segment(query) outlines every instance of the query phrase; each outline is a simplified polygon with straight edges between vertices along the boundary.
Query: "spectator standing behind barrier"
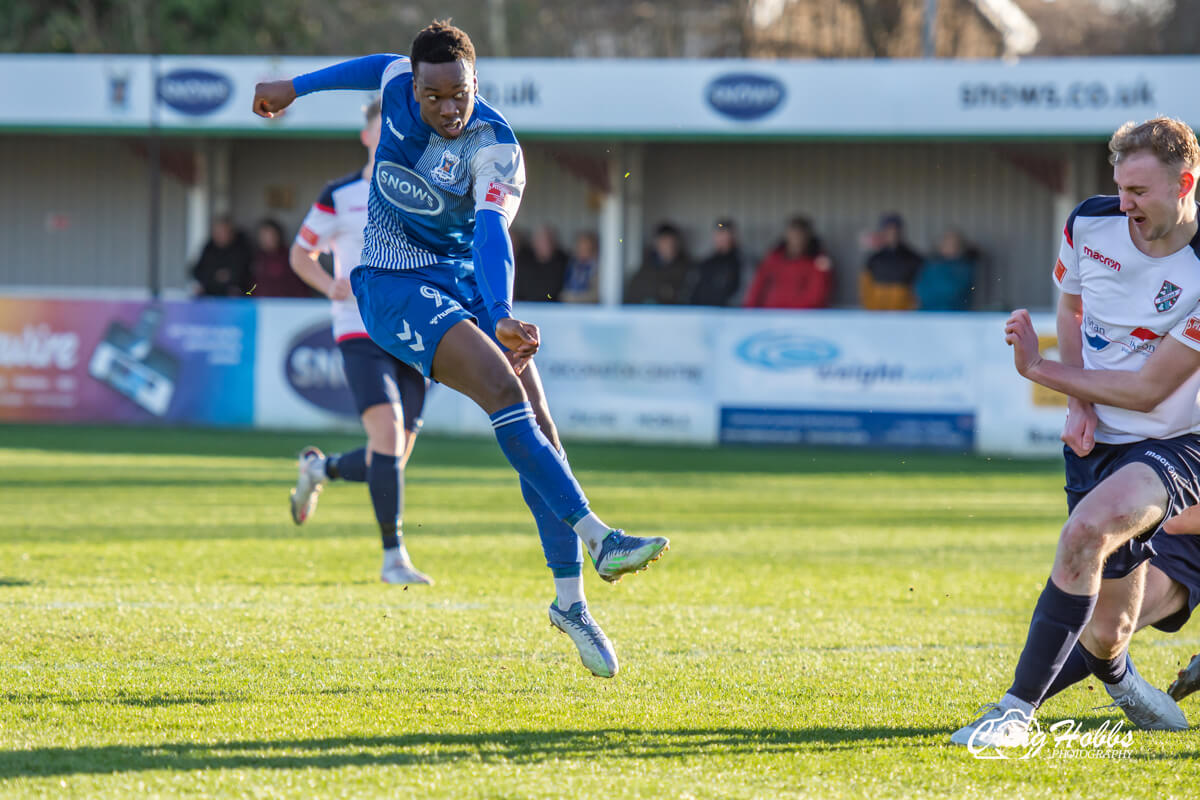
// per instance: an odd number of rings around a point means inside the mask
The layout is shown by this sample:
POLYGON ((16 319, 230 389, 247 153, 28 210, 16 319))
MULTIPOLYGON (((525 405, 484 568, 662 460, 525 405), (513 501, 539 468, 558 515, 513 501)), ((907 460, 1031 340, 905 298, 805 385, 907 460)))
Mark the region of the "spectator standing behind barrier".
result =
POLYGON ((213 221, 209 240, 205 245, 199 258, 190 271, 194 282, 192 294, 206 296, 242 296, 250 287, 250 273, 253 253, 249 240, 243 232, 238 230, 229 215, 221 215, 213 221))
POLYGON ((774 308, 807 309, 825 308, 829 306, 834 284, 831 258, 826 255, 807 218, 795 217, 788 222, 783 241, 767 254, 758 268, 742 304, 748 308, 774 308))
POLYGON ((930 259, 922 266, 914 287, 919 309, 929 311, 963 311, 971 309, 974 293, 976 266, 978 259, 977 249, 969 247, 958 230, 950 229, 944 232, 939 244, 936 257, 930 259))
POLYGON ((290 266, 289 250, 279 223, 271 219, 265 219, 259 223, 256 232, 256 247, 252 268, 252 278, 253 288, 249 291, 252 297, 313 297, 312 291, 294 271, 290 266))
POLYGON ((626 290, 624 302, 628 304, 683 304, 688 300, 687 283, 692 266, 683 244, 681 235, 677 227, 665 221, 655 231, 653 245, 647 252, 643 263, 630 281, 626 290))
POLYGON ((568 261, 561 298, 563 302, 580 303, 597 303, 599 298, 598 276, 598 235, 591 231, 586 231, 577 235, 572 256, 568 261))
POLYGON ((743 263, 734 222, 728 218, 717 220, 712 234, 713 252, 694 267, 689 280, 689 304, 701 306, 726 306, 739 288, 743 263))
POLYGON ((904 240, 904 226, 902 218, 897 214, 888 214, 883 217, 878 235, 879 249, 871 254, 860 277, 860 295, 862 307, 869 310, 910 310, 916 307, 912 287, 922 264, 922 258, 904 240))
POLYGON ((535 230, 530 238, 530 244, 515 255, 514 299, 519 301, 556 302, 560 300, 567 266, 567 255, 559 244, 557 234, 552 227, 544 225, 535 230))

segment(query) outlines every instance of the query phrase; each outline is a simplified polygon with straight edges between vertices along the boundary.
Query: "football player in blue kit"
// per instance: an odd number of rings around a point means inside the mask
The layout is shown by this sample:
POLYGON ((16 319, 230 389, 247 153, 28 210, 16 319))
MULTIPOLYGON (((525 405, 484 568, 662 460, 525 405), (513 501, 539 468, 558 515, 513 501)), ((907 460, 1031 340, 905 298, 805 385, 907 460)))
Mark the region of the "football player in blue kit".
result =
POLYGON ((619 667, 613 646, 589 613, 582 584, 582 539, 601 578, 610 582, 645 568, 669 548, 666 537, 632 537, 605 524, 591 509, 565 458, 533 359, 540 343, 538 327, 512 317, 513 253, 508 231, 526 184, 522 150, 502 114, 477 95, 474 46, 464 32, 446 22, 435 22, 417 34, 408 57, 382 54, 355 59, 291 79, 258 84, 252 111, 267 118, 287 108, 298 96, 329 89, 380 90, 383 126, 368 194, 368 219, 360 265, 351 272, 351 283, 366 330, 377 345, 424 374, 472 399, 489 415, 499 446, 520 476, 523 495, 536 521, 557 596, 548 609, 551 623, 571 637, 586 667, 601 678, 615 675, 619 667))

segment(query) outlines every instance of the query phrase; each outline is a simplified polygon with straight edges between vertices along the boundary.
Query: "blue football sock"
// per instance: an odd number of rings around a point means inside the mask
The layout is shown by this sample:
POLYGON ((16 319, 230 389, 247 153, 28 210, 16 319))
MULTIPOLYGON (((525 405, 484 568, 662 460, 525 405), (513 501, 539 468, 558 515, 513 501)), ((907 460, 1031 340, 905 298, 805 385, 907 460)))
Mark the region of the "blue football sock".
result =
POLYGON ((568 525, 556 516, 538 493, 529 482, 522 478, 520 482, 523 496, 535 520, 547 563, 555 578, 567 578, 581 575, 583 557, 580 539, 568 525))
POLYGON ((384 549, 397 548, 400 544, 400 528, 403 505, 403 472, 399 467, 399 457, 372 452, 370 465, 367 469, 367 482, 372 502, 380 529, 382 542, 384 549))
POLYGON ((367 481, 366 447, 330 456, 326 459, 325 469, 327 477, 331 479, 337 479, 354 482, 362 482, 367 481))
POLYGON ((1083 646, 1077 643, 1071 652, 1060 671, 1044 694, 1042 702, 1089 677, 1091 672, 1085 659, 1081 652, 1083 646))
POLYGON ((490 415, 497 440, 508 461, 543 499, 556 518, 572 524, 587 511, 587 500, 562 456, 548 441, 537 425, 533 410, 528 401, 507 407, 490 415))
POLYGON ((1080 643, 1076 648, 1085 662, 1090 672, 1103 682, 1111 685, 1119 683, 1127 671, 1127 652, 1122 653, 1114 659, 1103 659, 1092 654, 1080 643))
POLYGON ((1096 595, 1085 596, 1068 594, 1058 587, 1049 579, 1034 609, 1026 643, 1017 665, 1013 684, 1008 693, 1021 700, 1037 706, 1062 668, 1091 616, 1096 600, 1096 595))

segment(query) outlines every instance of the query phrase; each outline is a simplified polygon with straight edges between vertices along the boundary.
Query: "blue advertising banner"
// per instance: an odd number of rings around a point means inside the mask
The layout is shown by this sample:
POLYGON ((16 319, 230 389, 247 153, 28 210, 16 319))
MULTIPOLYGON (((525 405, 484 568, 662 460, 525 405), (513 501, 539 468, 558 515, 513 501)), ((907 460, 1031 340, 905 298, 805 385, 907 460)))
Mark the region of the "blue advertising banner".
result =
POLYGON ((0 421, 167 423, 219 426, 248 426, 253 424, 254 335, 257 315, 253 301, 239 299, 163 303, 0 298, 0 421))

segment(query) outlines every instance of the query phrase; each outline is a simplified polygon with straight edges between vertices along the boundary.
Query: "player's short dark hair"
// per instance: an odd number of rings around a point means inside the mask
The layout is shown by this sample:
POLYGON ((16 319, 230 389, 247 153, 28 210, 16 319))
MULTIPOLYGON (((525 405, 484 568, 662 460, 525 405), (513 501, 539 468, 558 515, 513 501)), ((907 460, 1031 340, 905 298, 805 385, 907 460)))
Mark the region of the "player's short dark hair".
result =
POLYGON ((419 63, 450 63, 462 60, 474 67, 476 60, 475 48, 468 35, 448 20, 435 20, 415 36, 410 51, 410 58, 415 75, 419 63))
POLYGON ((364 108, 364 119, 366 124, 370 124, 381 115, 381 98, 377 98, 364 108))
POLYGON ((1166 117, 1159 117, 1139 124, 1130 121, 1121 126, 1109 140, 1110 163, 1116 165, 1123 159, 1137 152, 1151 152, 1167 167, 1190 170, 1200 167, 1200 145, 1192 128, 1180 120, 1166 117))

